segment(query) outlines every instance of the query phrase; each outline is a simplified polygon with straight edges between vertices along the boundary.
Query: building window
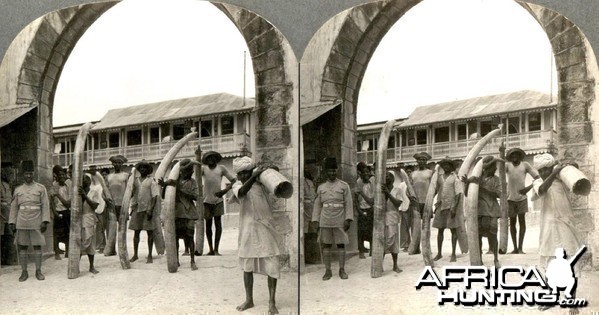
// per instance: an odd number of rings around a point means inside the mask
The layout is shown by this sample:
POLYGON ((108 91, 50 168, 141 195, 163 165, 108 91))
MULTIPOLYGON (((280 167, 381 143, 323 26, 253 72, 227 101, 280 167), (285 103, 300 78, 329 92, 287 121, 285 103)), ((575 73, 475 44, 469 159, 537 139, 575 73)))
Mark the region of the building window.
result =
POLYGON ((391 148, 395 148, 395 135, 391 135, 388 140, 388 146, 386 147, 391 148))
POLYGON ((202 121, 201 122, 201 137, 211 137, 213 134, 213 125, 212 120, 204 120, 202 121))
POLYGON ((481 135, 479 136, 483 137, 487 134, 493 130, 493 126, 492 121, 488 120, 486 121, 481 121, 480 124, 481 135))
POLYGON ((449 140, 449 135, 450 131, 449 130, 449 126, 445 126, 447 127, 442 127, 436 128, 434 129, 435 143, 448 142, 449 140))
POLYGON ((467 129, 467 125, 465 124, 461 124, 457 125, 457 139, 458 141, 462 140, 466 140, 468 138, 467 129))
POLYGON ((234 120, 233 116, 224 116, 220 118, 221 124, 221 135, 226 135, 235 133, 234 132, 234 120))
POLYGON ((540 131, 541 129, 541 113, 539 112, 535 113, 530 113, 528 114, 529 124, 529 131, 540 131))
POLYGON ((113 132, 108 135, 108 144, 109 148, 118 148, 119 146, 119 133, 117 132, 113 132))
POLYGON ((127 131, 127 146, 140 145, 142 144, 142 130, 140 129, 136 129, 138 130, 131 130, 127 131))
POLYGON ((420 130, 416 130, 416 144, 418 145, 422 145, 427 144, 427 129, 418 129, 420 130))
POLYGON ((159 127, 152 127, 149 129, 150 135, 150 143, 156 143, 160 142, 160 131, 159 127))
POLYGON ((91 136, 93 140, 93 149, 95 150, 99 149, 100 145, 99 135, 97 134, 92 134, 91 136))
POLYGON ((175 124, 177 125, 173 125, 173 140, 178 140, 184 137, 185 135, 185 129, 183 124, 175 124))

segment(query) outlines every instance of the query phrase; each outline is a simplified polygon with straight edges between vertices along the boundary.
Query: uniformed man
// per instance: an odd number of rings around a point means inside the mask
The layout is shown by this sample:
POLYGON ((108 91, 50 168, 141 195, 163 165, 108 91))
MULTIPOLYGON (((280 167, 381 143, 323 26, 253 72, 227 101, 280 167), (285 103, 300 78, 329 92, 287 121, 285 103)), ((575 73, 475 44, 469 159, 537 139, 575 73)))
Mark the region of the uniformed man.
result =
POLYGON ((17 187, 14 192, 11 204, 9 219, 9 224, 12 231, 16 233, 16 243, 17 241, 19 260, 22 267, 22 273, 19 279, 20 283, 28 279, 27 265, 27 252, 29 246, 33 246, 34 256, 36 268, 36 278, 43 281, 45 278, 41 271, 42 257, 42 252, 41 248, 45 243, 44 233, 50 220, 50 212, 49 201, 46 189, 43 185, 33 181, 34 169, 33 161, 23 161, 21 167, 25 183, 17 187))
POLYGON ((328 280, 332 277, 331 266, 331 249, 333 244, 337 244, 339 261, 339 275, 341 279, 347 279, 348 276, 344 269, 346 252, 345 245, 350 243, 347 232, 353 219, 353 213, 352 194, 349 185, 344 181, 337 179, 337 163, 335 158, 326 158, 324 164, 327 181, 321 184, 317 190, 312 219, 313 224, 319 229, 320 236, 319 237, 323 247, 322 254, 326 270, 322 280, 328 280))

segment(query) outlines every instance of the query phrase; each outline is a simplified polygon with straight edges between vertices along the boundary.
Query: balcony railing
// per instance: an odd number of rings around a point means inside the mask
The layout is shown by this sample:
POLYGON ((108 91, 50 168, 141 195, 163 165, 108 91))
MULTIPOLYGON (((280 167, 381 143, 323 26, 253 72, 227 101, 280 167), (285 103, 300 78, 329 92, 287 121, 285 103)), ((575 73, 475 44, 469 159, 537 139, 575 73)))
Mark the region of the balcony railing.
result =
MULTIPOLYGON (((123 155, 131 162, 135 162, 144 159, 150 161, 156 161, 161 160, 164 156, 174 145, 178 141, 168 141, 159 143, 129 146, 94 150, 85 152, 83 160, 85 164, 97 164, 95 165, 109 164, 108 160, 111 156, 119 154, 123 155)), ((202 151, 216 151, 224 155, 237 155, 248 154, 250 151, 250 136, 244 132, 240 134, 235 134, 198 139, 189 141, 181 150, 177 155, 177 158, 190 158, 195 157, 195 150, 200 140, 202 151)), ((67 166, 73 162, 73 153, 63 153, 61 154, 54 154, 54 164, 58 164, 63 166, 67 166)))
MULTIPOLYGON (((413 154, 424 151, 430 154, 434 160, 438 160, 448 156, 453 159, 464 158, 479 139, 473 139, 471 140, 464 140, 441 143, 421 145, 409 146, 398 148, 393 148, 387 149, 386 155, 387 163, 414 162, 413 154)), ((502 140, 506 139, 506 148, 518 147, 526 151, 545 151, 551 149, 555 144, 556 132, 551 130, 512 134, 506 137, 500 136, 495 138, 482 150, 481 155, 490 154, 497 154, 502 140)), ((363 151, 357 153, 358 161, 363 161, 372 165, 376 160, 376 151, 363 151)))

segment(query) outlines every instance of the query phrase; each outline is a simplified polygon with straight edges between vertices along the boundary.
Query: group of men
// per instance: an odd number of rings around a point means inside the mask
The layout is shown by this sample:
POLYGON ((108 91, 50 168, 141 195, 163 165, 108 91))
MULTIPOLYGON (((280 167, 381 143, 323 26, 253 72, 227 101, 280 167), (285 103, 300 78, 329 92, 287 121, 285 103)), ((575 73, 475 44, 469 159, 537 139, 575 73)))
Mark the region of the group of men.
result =
MULTIPOLYGON (((550 153, 535 156, 533 165, 525 161, 526 154, 521 148, 512 148, 507 151, 505 160, 492 156, 482 158, 482 177, 458 177, 457 170, 460 161, 444 158, 437 162, 438 174, 434 176, 434 166, 429 163, 431 156, 425 152, 415 153, 416 167, 402 167, 408 175, 409 183, 404 182, 400 175, 396 181, 395 172, 388 172, 380 188, 385 198, 385 253, 392 253, 394 271, 401 272, 397 264, 397 255, 401 249, 411 255, 420 253, 419 233, 411 234, 415 224, 422 224, 423 213, 431 181, 436 177, 435 203, 433 207, 432 226, 438 229, 436 261, 443 257, 442 248, 445 228, 452 233, 450 262, 456 262, 456 248, 460 231, 465 229, 463 204, 469 182, 479 184, 478 205, 478 221, 479 247, 482 247, 482 237, 488 238, 490 252, 494 253, 494 264, 499 268, 498 249, 498 220, 501 216, 499 201, 502 189, 497 172, 497 163, 504 163, 507 179, 507 191, 509 228, 513 246, 512 254, 522 254, 526 227, 525 217, 528 210, 527 193, 532 190, 533 199, 541 199, 541 234, 539 248, 542 257, 553 257, 554 248, 561 247, 572 254, 577 250, 580 244, 572 223, 573 215, 567 196, 567 189, 556 175, 566 166, 557 162, 550 153), (525 185, 527 174, 533 179, 531 184, 525 185), (407 184, 412 186, 413 194, 408 193, 407 184)), ((304 188, 304 220, 312 223, 303 233, 312 232, 318 228, 318 239, 322 249, 322 260, 325 266, 324 281, 331 278, 331 253, 335 244, 339 261, 339 275, 342 280, 348 278, 345 268, 345 247, 349 242, 347 233, 356 212, 357 216, 357 234, 359 257, 365 260, 367 251, 364 243, 369 241, 371 249, 373 232, 375 180, 371 167, 362 162, 357 165, 358 178, 353 192, 347 183, 337 178, 337 167, 335 158, 326 158, 323 164, 326 180, 316 188, 312 176, 308 174, 304 188), (354 199, 357 203, 355 211, 353 205, 354 199)))
MULTIPOLYGON (((61 254, 68 258, 69 248, 69 235, 71 227, 72 188, 74 184, 71 179, 72 166, 66 169, 57 165, 52 169, 54 180, 52 186, 49 190, 33 180, 33 161, 22 161, 20 170, 23 177, 24 183, 15 188, 13 192, 10 186, 7 172, 3 172, 0 200, 2 208, 1 214, 3 233, 5 222, 9 231, 15 233, 19 260, 22 267, 22 274, 19 280, 24 281, 28 278, 27 267, 28 247, 32 245, 36 264, 36 277, 40 280, 44 279, 41 269, 42 253, 40 248, 46 244, 43 234, 51 221, 53 230, 55 259, 61 260, 61 254), (64 243, 65 251, 60 248, 59 243, 64 243)), ((197 184, 191 176, 196 163, 188 159, 183 159, 180 166, 181 179, 176 183, 151 178, 154 169, 146 160, 139 161, 135 166, 140 175, 134 182, 129 214, 123 216, 128 222, 129 229, 134 231, 134 252, 130 262, 137 261, 141 231, 146 231, 148 238, 148 250, 147 263, 152 263, 153 231, 160 227, 161 190, 164 186, 176 184, 177 188, 176 209, 177 237, 184 240, 187 249, 191 249, 191 269, 197 270, 194 259, 195 255, 201 255, 201 249, 197 249, 194 243, 195 223, 199 218, 194 202, 198 199, 197 184)), ((90 272, 98 273, 93 264, 93 257, 96 251, 102 252, 107 256, 116 255, 116 237, 118 224, 121 212, 129 209, 122 209, 124 194, 130 174, 123 171, 123 165, 129 161, 123 155, 116 155, 109 158, 115 170, 111 173, 98 171, 96 166, 90 166, 77 190, 78 194, 81 199, 82 229, 82 244, 81 253, 88 255, 90 263, 90 272)), ((223 165, 218 164, 223 158, 218 152, 209 151, 202 156, 202 174, 204 181, 203 190, 207 238, 210 251, 207 255, 220 255, 218 251, 222 232, 221 217, 224 213, 222 196, 229 190, 236 179, 223 165), (220 187, 223 177, 230 181, 224 190, 220 187), (212 239, 212 224, 213 220, 216 227, 214 243, 212 239)))

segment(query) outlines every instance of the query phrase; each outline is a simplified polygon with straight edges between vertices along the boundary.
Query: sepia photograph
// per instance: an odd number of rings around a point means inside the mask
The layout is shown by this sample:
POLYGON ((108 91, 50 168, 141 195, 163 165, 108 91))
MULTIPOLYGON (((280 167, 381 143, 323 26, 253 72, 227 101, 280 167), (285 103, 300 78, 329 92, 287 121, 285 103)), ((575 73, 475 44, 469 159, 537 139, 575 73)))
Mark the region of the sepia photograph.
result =
POLYGON ((46 0, 38 1, 0 1, 0 207, 0 314, 457 314, 462 312, 508 314, 594 314, 598 312, 599 222, 595 159, 599 152, 594 135, 599 134, 598 97, 599 2, 582 0, 284 0, 280 1, 206 0, 46 0))

